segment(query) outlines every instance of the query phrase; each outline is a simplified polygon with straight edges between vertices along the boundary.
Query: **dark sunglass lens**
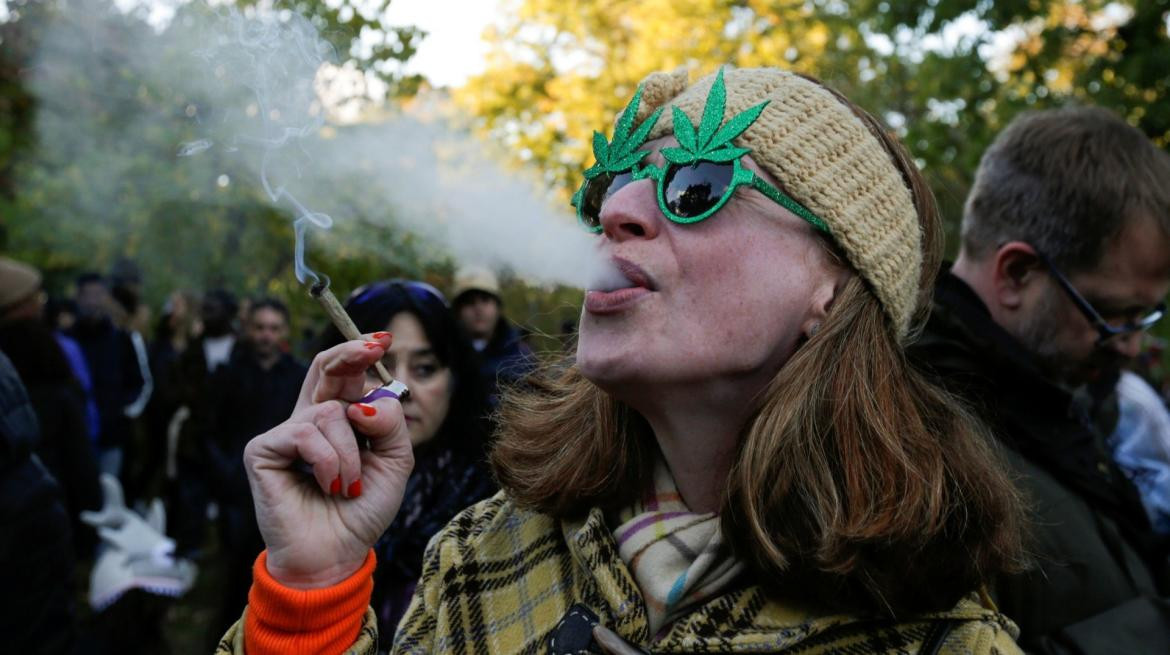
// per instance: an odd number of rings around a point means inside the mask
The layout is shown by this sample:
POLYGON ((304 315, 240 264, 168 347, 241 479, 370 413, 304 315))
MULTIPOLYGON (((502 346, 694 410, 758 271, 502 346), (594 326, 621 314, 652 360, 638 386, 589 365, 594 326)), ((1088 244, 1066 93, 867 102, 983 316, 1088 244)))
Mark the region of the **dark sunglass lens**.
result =
POLYGON ((582 200, 582 215, 587 225, 591 227, 596 227, 600 225, 600 213, 603 203, 620 189, 632 181, 632 174, 627 171, 616 175, 605 173, 593 178, 587 182, 582 200))
POLYGON ((700 162, 695 164, 680 166, 672 165, 667 171, 664 181, 664 195, 667 208, 678 217, 689 218, 701 215, 715 206, 726 192, 733 179, 734 166, 729 163, 700 162))

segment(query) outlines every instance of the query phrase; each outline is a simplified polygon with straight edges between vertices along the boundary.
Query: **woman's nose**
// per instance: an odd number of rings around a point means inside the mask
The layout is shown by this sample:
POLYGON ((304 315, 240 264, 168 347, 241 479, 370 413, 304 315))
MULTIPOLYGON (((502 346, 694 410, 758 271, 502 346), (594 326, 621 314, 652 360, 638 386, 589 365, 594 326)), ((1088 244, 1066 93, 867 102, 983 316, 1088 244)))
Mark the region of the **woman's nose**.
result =
POLYGON ((637 238, 650 239, 656 237, 661 228, 664 219, 656 201, 654 181, 646 179, 629 183, 616 192, 602 204, 599 217, 603 232, 609 239, 619 242, 637 238))

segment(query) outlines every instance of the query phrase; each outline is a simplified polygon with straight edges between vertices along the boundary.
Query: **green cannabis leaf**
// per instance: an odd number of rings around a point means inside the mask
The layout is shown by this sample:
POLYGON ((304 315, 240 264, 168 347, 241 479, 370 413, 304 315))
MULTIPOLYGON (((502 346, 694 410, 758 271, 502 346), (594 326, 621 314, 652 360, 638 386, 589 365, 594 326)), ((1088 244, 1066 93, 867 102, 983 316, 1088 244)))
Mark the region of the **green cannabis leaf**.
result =
POLYGON ((620 116, 612 139, 607 141, 603 134, 595 131, 593 137, 593 151, 597 163, 585 172, 587 179, 603 172, 615 173, 630 169, 650 152, 645 150, 639 150, 663 111, 661 107, 645 120, 631 133, 642 95, 642 88, 640 85, 634 96, 626 106, 620 116))
POLYGON ((726 162, 734 161, 751 150, 734 146, 731 142, 748 128, 758 117, 770 101, 765 101, 738 114, 719 127, 725 109, 726 90, 721 68, 707 96, 702 117, 698 129, 693 126, 686 114, 677 107, 673 108, 674 133, 680 147, 662 149, 662 155, 667 161, 681 166, 698 161, 726 162))

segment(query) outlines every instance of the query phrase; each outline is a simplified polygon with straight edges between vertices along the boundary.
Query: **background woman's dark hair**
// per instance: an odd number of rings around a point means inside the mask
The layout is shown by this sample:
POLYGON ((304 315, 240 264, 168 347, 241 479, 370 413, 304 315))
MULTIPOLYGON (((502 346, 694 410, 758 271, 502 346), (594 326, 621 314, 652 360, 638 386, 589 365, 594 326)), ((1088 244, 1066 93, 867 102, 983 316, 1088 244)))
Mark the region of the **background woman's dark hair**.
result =
MULTIPOLYGON (((391 319, 399 313, 408 312, 417 318, 439 362, 451 370, 455 382, 448 414, 433 441, 436 445, 453 436, 465 442, 473 441, 483 443, 487 433, 486 415, 488 408, 485 391, 479 379, 477 354, 462 333, 442 294, 425 283, 402 280, 384 280, 360 287, 351 293, 344 306, 362 333, 385 330, 391 319)), ((318 340, 318 351, 325 350, 344 341, 336 327, 330 324, 318 340)))

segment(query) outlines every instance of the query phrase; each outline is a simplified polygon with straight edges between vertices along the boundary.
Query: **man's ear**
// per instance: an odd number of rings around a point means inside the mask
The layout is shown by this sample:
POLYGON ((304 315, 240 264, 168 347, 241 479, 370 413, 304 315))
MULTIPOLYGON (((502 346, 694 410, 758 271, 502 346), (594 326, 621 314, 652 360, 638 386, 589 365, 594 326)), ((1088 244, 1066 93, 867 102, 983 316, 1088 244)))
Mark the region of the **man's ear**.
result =
POLYGON ((1011 310, 1019 309, 1024 301, 1025 291, 1046 273, 1046 266, 1033 247, 1025 242, 1011 241, 1000 246, 995 252, 992 271, 992 290, 995 299, 1001 307, 1011 310))

